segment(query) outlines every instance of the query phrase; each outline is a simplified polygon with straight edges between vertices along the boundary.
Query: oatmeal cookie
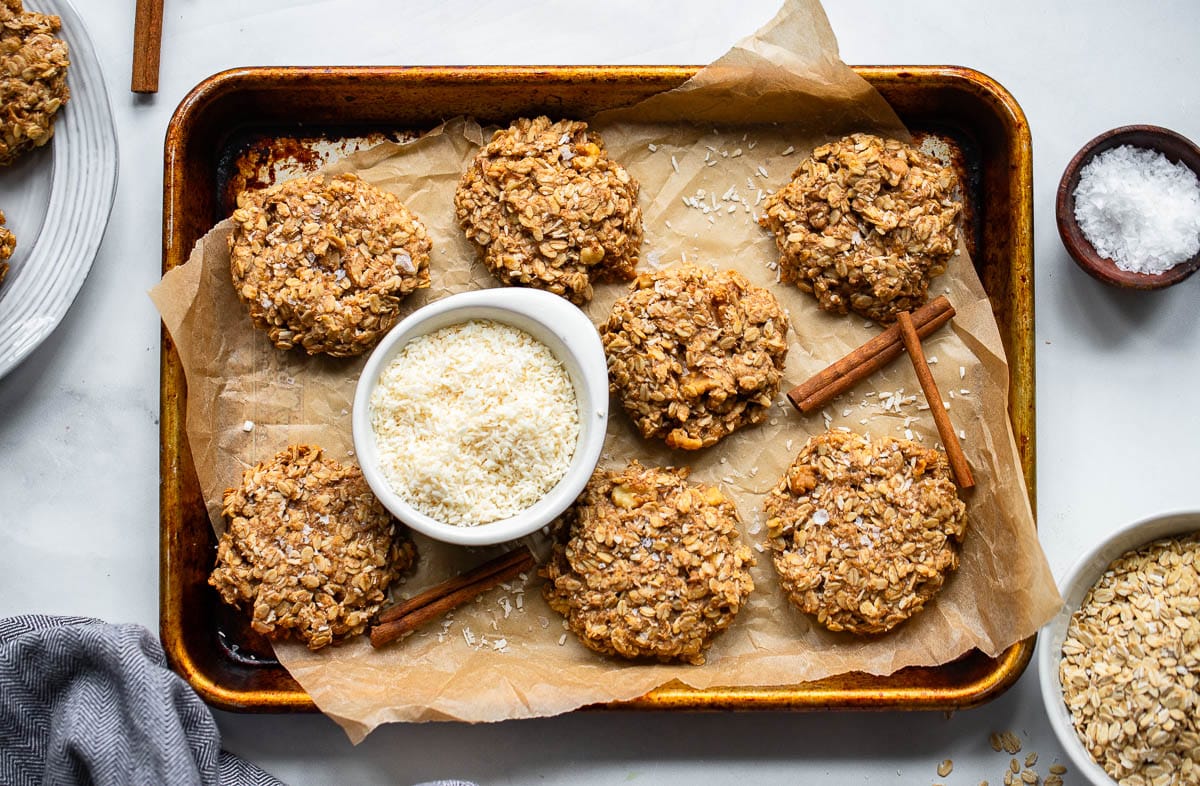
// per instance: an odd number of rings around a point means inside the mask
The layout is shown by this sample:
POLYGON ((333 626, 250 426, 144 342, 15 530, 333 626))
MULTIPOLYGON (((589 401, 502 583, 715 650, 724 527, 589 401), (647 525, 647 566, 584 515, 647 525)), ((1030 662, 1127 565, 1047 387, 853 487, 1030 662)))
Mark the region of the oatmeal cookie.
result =
POLYGON ((769 541, 778 574, 791 601, 830 630, 872 635, 888 631, 922 609, 941 588, 947 574, 958 566, 958 550, 967 522, 965 505, 958 499, 944 454, 914 442, 883 437, 870 438, 842 431, 830 431, 810 438, 764 503, 769 541))
POLYGON ((16 244, 16 239, 14 234, 3 226, 6 220, 3 212, 0 210, 0 284, 2 284, 8 272, 9 268, 7 261, 14 252, 16 244))
POLYGON ((68 100, 70 95, 66 80, 69 60, 67 43, 55 36, 61 27, 60 17, 24 11, 20 0, 0 0, 0 166, 10 165, 25 152, 47 143, 53 135, 53 124, 57 112, 68 100))
POLYGON ((469 239, 478 245, 489 270, 504 284, 530 286, 550 291, 581 305, 592 298, 592 281, 628 280, 634 277, 643 235, 638 183, 618 164, 608 158, 602 139, 582 122, 564 121, 553 123, 545 117, 517 120, 507 129, 497 131, 465 172, 455 194, 456 217, 469 239))
POLYGON ((228 603, 251 611, 253 629, 278 640, 294 633, 314 650, 351 635, 361 634, 384 602, 389 584, 415 563, 416 550, 405 528, 396 522, 373 495, 359 469, 324 456, 320 448, 302 445, 287 447, 271 459, 245 470, 241 486, 225 491, 223 512, 229 524, 218 545, 217 564, 208 581, 228 603))
POLYGON ((624 471, 598 469, 575 504, 563 516, 552 556, 540 572, 546 580, 542 592, 551 608, 563 615, 583 644, 594 651, 630 658, 645 658, 701 664, 713 638, 729 626, 754 587, 748 568, 756 563, 749 547, 741 542, 738 527, 739 518, 735 505, 716 488, 686 483, 687 468, 645 468, 633 460, 624 471))
POLYGON ((900 311, 915 309, 925 302, 930 279, 944 271, 957 246, 957 218, 962 208, 956 196, 960 184, 953 170, 904 142, 865 134, 856 134, 817 148, 794 172, 790 183, 767 199, 760 223, 774 231, 780 257, 781 278, 816 296, 821 309, 842 314, 851 311, 882 323, 893 322, 900 311))
POLYGON ((277 348, 303 347, 309 354, 323 353, 340 357, 358 355, 373 346, 398 320, 401 300, 416 289, 428 287, 431 243, 425 227, 396 196, 348 174, 331 177, 321 175, 291 180, 260 190, 239 193, 230 237, 231 269, 234 286, 256 327, 265 330, 277 348))
POLYGON ((610 373, 610 386, 645 437, 663 438, 670 447, 691 450, 711 446, 741 426, 764 420, 780 385, 786 354, 787 315, 770 291, 751 285, 742 275, 732 270, 712 271, 691 265, 637 276, 629 294, 615 302, 607 320, 600 328, 610 373))

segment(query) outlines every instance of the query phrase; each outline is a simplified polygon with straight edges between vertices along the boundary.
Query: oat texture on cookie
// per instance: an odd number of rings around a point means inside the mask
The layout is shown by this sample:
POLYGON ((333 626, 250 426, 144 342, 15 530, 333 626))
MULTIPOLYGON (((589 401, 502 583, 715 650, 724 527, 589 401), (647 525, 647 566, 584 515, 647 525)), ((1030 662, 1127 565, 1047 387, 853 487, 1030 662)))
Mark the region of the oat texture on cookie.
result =
POLYGON ((926 301, 930 279, 943 273, 957 246, 957 220, 961 210, 959 181, 953 169, 906 143, 867 134, 855 134, 819 147, 796 169, 790 182, 767 199, 760 222, 774 233, 780 255, 780 278, 815 296, 821 309, 842 314, 853 312, 883 323, 893 322, 900 311, 916 309, 926 301))
POLYGON ((579 498, 561 519, 552 557, 542 569, 544 595, 552 609, 560 613, 583 644, 594 651, 632 659, 645 658, 701 664, 715 636, 731 624, 754 587, 748 568, 755 563, 751 550, 739 539, 739 515, 732 501, 716 487, 687 483, 687 468, 653 468, 631 461, 626 470, 597 470, 579 498))
POLYGON ((11 257, 14 252, 16 244, 16 237, 12 232, 3 226, 6 220, 4 213, 0 210, 0 283, 2 283, 7 275, 9 268, 7 261, 11 257))
POLYGON ((294 445, 245 471, 240 486, 225 491, 223 512, 228 525, 218 544, 217 563, 209 579, 225 602, 249 611, 253 629, 274 639, 296 636, 314 650, 362 632, 386 600, 388 586, 415 563, 416 551, 406 529, 391 517, 372 493, 358 467, 342 465, 311 445, 294 445))
POLYGON ((607 320, 599 327, 610 371, 610 386, 644 437, 664 439, 668 447, 692 450, 710 446, 739 428, 765 420, 779 388, 786 355, 787 315, 771 292, 750 284, 741 274, 731 270, 715 271, 694 266, 683 266, 637 276, 629 293, 615 302, 607 320))
POLYGON ((0 166, 8 166, 27 151, 47 143, 53 135, 54 120, 58 111, 69 99, 67 80, 69 56, 67 43, 55 35, 61 28, 60 17, 25 11, 20 0, 0 0, 0 166))
POLYGON ((554 123, 546 117, 516 120, 509 128, 497 131, 464 172, 455 195, 456 216, 468 239, 476 244, 487 267, 503 284, 539 287, 582 305, 592 298, 592 282, 628 280, 634 277, 643 235, 638 184, 622 166, 609 158, 601 137, 582 122, 565 120, 554 123))
POLYGON ((229 242, 233 285, 256 327, 265 331, 278 349, 303 348, 307 353, 354 357, 372 347, 399 320, 401 300, 413 291, 429 286, 430 237, 423 223, 395 195, 348 175, 297 178, 267 188, 239 193, 229 242))
POLYGON ((912 441, 859 435, 834 429, 809 439, 764 503, 769 543, 780 580, 791 601, 828 629, 863 634, 885 633, 923 609, 942 587, 948 574, 957 567, 959 546, 967 523, 966 507, 958 497, 944 454, 912 441))

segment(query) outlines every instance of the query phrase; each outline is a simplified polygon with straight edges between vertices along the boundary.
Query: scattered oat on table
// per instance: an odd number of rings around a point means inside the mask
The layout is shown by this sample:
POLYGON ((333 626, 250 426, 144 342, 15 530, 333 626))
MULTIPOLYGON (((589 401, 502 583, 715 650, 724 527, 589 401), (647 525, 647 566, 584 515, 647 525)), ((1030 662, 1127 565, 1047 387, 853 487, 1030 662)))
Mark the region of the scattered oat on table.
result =
POLYGON ((3 226, 6 220, 4 213, 0 210, 0 284, 2 284, 9 270, 9 266, 7 260, 13 255, 16 245, 16 237, 12 232, 3 226))
POLYGON ((623 167, 609 158, 602 139, 583 122, 565 120, 553 123, 545 117, 517 119, 509 128, 497 131, 465 171, 455 194, 456 216, 468 239, 476 243, 488 268, 501 283, 536 287, 558 294, 579 305, 592 299, 592 282, 633 279, 643 237, 642 214, 638 204, 639 186, 623 167))
POLYGON ((930 278, 941 274, 956 249, 959 183, 953 169, 901 141, 864 134, 855 134, 818 148, 795 171, 789 183, 767 199, 760 222, 774 232, 780 253, 781 279, 815 295, 821 309, 843 314, 851 311, 881 322, 893 322, 898 311, 915 309, 926 301, 930 278))
POLYGON ((552 557, 542 569, 544 595, 551 608, 565 616, 567 624, 585 646, 596 651, 631 658, 646 658, 702 664, 713 638, 731 624, 754 587, 748 568, 756 563, 750 548, 740 541, 738 513, 732 501, 715 487, 686 483, 687 469, 645 467, 632 460, 624 471, 597 469, 580 497, 561 519, 552 557))
POLYGON ((330 178, 323 175, 293 179, 263 189, 240 192, 230 240, 232 283, 256 327, 266 331, 277 348, 303 347, 308 354, 323 353, 339 357, 357 355, 372 347, 398 320, 401 300, 416 289, 428 287, 431 243, 425 227, 395 195, 375 187, 348 173, 330 178))
POLYGON ((886 437, 870 439, 850 432, 835 430, 811 437, 765 501, 768 534, 776 568, 791 602, 830 630, 869 634, 884 633, 920 611, 941 588, 947 575, 958 566, 958 548, 967 524, 966 508, 957 495, 945 454, 913 442, 886 437))
POLYGON ((946 759, 939 764, 937 768, 937 773, 939 777, 947 777, 953 770, 953 761, 949 759, 946 759))
POLYGON ((637 276, 629 293, 615 302, 608 318, 600 327, 610 374, 610 387, 645 438, 663 438, 669 447, 691 450, 708 447, 744 425, 760 423, 768 417, 771 404, 779 390, 787 349, 788 316, 770 291, 750 284, 741 274, 730 270, 715 271, 687 265, 637 276))
POLYGON ((1081 743, 1108 774, 1121 783, 1163 784, 1200 784, 1200 534, 1161 540, 1122 555, 1107 568, 1072 616, 1063 645, 1059 673, 1066 704, 1081 743))
POLYGON ((45 144, 52 138, 55 117, 59 109, 68 101, 70 93, 66 80, 69 58, 67 43, 55 35, 61 28, 60 17, 24 11, 20 0, 0 0, 0 166, 10 165, 27 151, 45 144))
POLYGON ((324 456, 321 448, 297 444, 246 470, 240 486, 225 491, 223 512, 229 524, 218 545, 217 564, 208 581, 229 604, 249 609, 252 628, 275 639, 295 634, 314 650, 346 637, 361 633, 386 599, 387 586, 414 564, 416 551, 406 529, 391 517, 369 489, 360 470, 324 456))

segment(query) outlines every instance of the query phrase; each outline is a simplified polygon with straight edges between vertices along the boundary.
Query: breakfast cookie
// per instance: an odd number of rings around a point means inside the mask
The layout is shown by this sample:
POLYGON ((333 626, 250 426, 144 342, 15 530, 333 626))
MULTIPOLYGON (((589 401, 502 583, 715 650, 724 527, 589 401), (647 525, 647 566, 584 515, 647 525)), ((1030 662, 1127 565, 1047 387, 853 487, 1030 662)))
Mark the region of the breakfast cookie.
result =
POLYGON ((638 260, 643 233, 638 183, 618 164, 608 158, 602 139, 582 122, 564 121, 553 123, 545 116, 534 119, 519 119, 506 129, 497 131, 464 173, 455 195, 456 216, 468 239, 477 244, 488 268, 502 283, 540 288, 562 296, 579 305, 592 297, 592 281, 631 280, 638 260))
POLYGON ((561 518, 553 554, 542 570, 544 595, 551 608, 563 615, 583 644, 594 651, 630 658, 645 658, 701 664, 713 638, 730 625, 754 587, 748 568, 755 562, 750 548, 741 542, 738 528, 739 516, 733 503, 716 488, 686 483, 687 468, 647 468, 632 460, 624 471, 598 469, 574 504, 561 518))
POLYGON ((0 284, 2 284, 8 272, 9 268, 7 261, 14 252, 16 244, 16 239, 14 234, 3 226, 5 222, 4 212, 0 211, 0 284))
POLYGON ((781 278, 816 296, 821 309, 842 314, 852 311, 881 323, 893 322, 900 311, 912 310, 925 303, 930 279, 944 271, 957 246, 957 219, 961 210, 958 179, 953 169, 903 142, 865 134, 856 134, 819 147, 794 171, 791 182, 767 199, 760 222, 775 233, 780 259, 781 278))
POLYGON ((914 442, 883 437, 869 438, 844 431, 830 431, 810 438, 764 503, 769 541, 777 571, 791 602, 830 630, 867 634, 884 633, 915 614, 941 589, 946 576, 958 565, 958 550, 967 522, 965 505, 958 499, 945 455, 914 442))
POLYGON ((61 27, 60 17, 24 11, 20 0, 0 0, 0 166, 10 165, 25 152, 47 143, 52 138, 55 115, 70 95, 66 80, 69 61, 67 43, 55 36, 61 27))
POLYGON ((714 271, 690 265, 639 275, 627 295, 616 301, 606 322, 599 327, 610 371, 610 386, 645 438, 660 437, 672 448, 697 449, 710 446, 742 426, 763 421, 779 389, 786 355, 787 314, 769 291, 751 285, 741 274, 731 270, 714 271))
POLYGON ((401 300, 416 289, 428 287, 431 243, 425 227, 396 196, 349 175, 296 178, 264 189, 240 192, 230 242, 232 280, 239 297, 247 306, 254 325, 266 331, 277 348, 302 347, 310 354, 324 353, 340 357, 357 355, 372 347, 399 319, 401 300))
POLYGON ((216 566, 208 580, 227 603, 250 610, 252 628, 277 640, 294 634, 314 650, 346 637, 362 633, 386 599, 388 586, 415 563, 416 550, 404 527, 396 522, 376 499, 357 466, 343 466, 312 445, 291 446, 245 471, 241 486, 225 491, 223 512, 229 524, 218 545, 216 566))

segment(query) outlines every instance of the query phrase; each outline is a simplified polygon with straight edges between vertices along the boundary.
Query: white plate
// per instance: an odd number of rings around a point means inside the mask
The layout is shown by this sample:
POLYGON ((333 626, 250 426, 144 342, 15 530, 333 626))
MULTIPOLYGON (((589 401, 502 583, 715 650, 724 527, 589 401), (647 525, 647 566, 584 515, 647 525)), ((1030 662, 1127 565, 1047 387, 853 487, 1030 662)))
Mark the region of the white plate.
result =
POLYGON ((67 0, 26 0, 25 8, 62 17, 61 36, 69 45, 68 85, 72 95, 56 120, 54 136, 49 144, 25 156, 11 167, 0 169, 0 208, 18 241, 7 279, 0 286, 0 378, 28 356, 59 324, 78 293, 92 265, 106 227, 115 194, 118 164, 116 131, 101 68, 80 17, 67 0))

